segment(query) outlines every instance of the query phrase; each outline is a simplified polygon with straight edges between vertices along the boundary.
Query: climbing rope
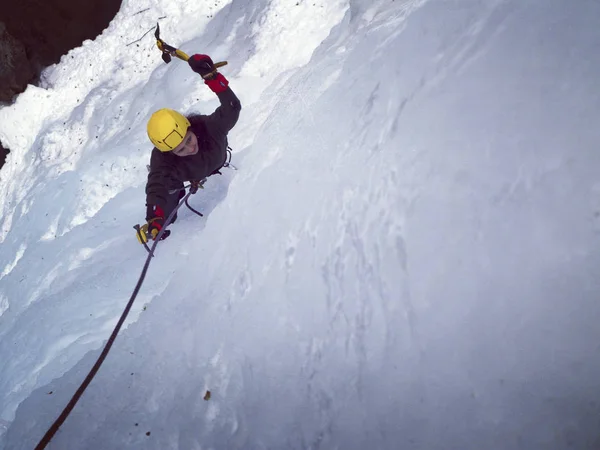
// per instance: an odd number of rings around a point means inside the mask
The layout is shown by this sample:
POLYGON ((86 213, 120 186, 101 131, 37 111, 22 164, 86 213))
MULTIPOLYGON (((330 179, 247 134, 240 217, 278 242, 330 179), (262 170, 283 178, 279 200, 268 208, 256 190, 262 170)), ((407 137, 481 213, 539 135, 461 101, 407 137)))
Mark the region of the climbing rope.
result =
POLYGON ((195 213, 201 217, 203 217, 203 214, 196 210, 192 207, 189 204, 187 199, 186 198, 185 204, 191 211, 195 213))
POLYGON ((165 222, 165 226, 159 232, 146 259, 143 269, 133 292, 118 322, 109 338, 96 362, 82 383, 57 419, 51 426, 36 446, 35 450, 44 450, 48 444, 69 415, 90 383, 93 379, 106 358, 124 322, 127 317, 144 280, 156 247, 168 225, 172 220, 177 211, 188 199, 192 192, 188 192, 179 203, 177 207, 172 211, 165 222))
MULTIPOLYGON (((151 248, 144 242, 144 245, 148 253, 142 272, 131 296, 121 316, 96 362, 84 380, 54 423, 50 427, 34 449, 36 450, 44 450, 48 444, 65 421, 97 373, 107 356, 123 324, 126 319, 143 283, 156 247, 167 227, 172 221, 174 216, 183 204, 200 216, 204 215, 191 207, 188 202, 190 195, 196 193, 198 188, 202 188, 206 178, 198 182, 193 182, 189 185, 174 191, 175 192, 189 188, 189 192, 180 200, 176 208, 170 213, 163 226, 156 237, 151 248)), ((231 148, 228 147, 228 158, 222 167, 227 167, 237 170, 231 163, 231 148)), ((142 232, 138 224, 135 227, 138 234, 142 232)), ((218 170, 213 173, 220 173, 218 170)))

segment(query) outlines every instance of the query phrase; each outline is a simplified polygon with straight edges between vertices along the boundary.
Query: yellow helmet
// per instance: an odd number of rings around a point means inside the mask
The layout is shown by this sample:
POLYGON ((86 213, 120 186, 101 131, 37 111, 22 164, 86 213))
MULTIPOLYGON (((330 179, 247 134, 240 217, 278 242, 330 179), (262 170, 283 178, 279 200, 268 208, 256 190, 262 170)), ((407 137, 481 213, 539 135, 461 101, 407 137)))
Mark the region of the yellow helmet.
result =
POLYGON ((147 132, 149 138, 156 148, 163 152, 167 152, 172 150, 180 144, 184 138, 190 125, 189 120, 181 114, 171 109, 164 108, 157 111, 152 115, 147 124, 147 132))

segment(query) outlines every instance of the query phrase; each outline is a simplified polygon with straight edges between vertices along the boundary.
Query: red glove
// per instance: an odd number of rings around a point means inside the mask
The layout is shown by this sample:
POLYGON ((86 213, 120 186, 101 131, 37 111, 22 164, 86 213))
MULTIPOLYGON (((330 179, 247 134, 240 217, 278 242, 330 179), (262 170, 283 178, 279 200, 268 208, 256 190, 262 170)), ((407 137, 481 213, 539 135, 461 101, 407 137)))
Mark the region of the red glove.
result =
POLYGON ((213 92, 218 93, 225 91, 228 86, 228 80, 221 74, 216 69, 212 60, 208 55, 198 54, 194 54, 188 59, 188 63, 193 71, 201 75, 204 79, 206 84, 213 92))
POLYGON ((215 93, 220 93, 226 90, 228 86, 228 80, 220 73, 216 72, 214 79, 206 79, 205 84, 215 93))
MULTIPOLYGON (((164 216, 164 212, 160 206, 156 205, 149 205, 147 208, 147 219, 148 231, 152 237, 154 241, 164 226, 165 217, 164 216)), ((161 236, 161 240, 166 239, 170 234, 170 230, 165 230, 161 236)))

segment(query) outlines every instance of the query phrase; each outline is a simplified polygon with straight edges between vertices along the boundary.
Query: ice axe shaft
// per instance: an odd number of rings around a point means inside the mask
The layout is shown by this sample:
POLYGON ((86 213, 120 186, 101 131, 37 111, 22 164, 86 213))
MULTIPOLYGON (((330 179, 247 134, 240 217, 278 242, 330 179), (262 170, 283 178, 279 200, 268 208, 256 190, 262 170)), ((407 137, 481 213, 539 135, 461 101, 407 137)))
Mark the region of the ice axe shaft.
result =
MULTIPOLYGON (((179 49, 172 46, 163 41, 160 37, 160 30, 158 22, 157 24, 155 34, 157 41, 157 47, 161 50, 162 54, 162 58, 164 62, 168 64, 171 60, 172 57, 176 57, 184 61, 188 61, 190 57, 184 52, 179 49)), ((217 69, 226 65, 227 65, 227 61, 222 61, 214 64, 215 69, 217 69)), ((213 74, 209 74, 205 76, 209 76, 213 74)))

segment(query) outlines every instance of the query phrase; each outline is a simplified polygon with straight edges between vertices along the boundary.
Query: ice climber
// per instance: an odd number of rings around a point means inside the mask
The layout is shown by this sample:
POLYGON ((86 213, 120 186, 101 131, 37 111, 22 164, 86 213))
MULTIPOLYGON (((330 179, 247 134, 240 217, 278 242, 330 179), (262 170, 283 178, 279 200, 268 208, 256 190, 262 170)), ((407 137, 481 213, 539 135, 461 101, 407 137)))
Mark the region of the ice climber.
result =
MULTIPOLYGON (((184 182, 196 183, 217 172, 226 163, 228 143, 227 135, 237 122, 241 108, 240 101, 228 85, 228 80, 216 70, 211 58, 206 55, 196 54, 187 59, 191 69, 203 77, 205 84, 219 97, 220 105, 211 115, 193 115, 185 116, 178 112, 166 108, 156 111, 148 121, 147 132, 150 140, 154 145, 151 155, 150 167, 146 189, 146 218, 149 237, 156 239, 167 218, 185 194, 184 182)), ((138 240, 147 241, 146 235, 138 232, 138 240)), ((171 231, 165 230, 160 240, 167 238, 171 231)))

